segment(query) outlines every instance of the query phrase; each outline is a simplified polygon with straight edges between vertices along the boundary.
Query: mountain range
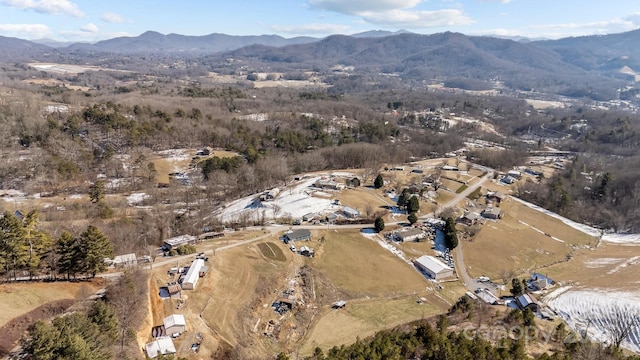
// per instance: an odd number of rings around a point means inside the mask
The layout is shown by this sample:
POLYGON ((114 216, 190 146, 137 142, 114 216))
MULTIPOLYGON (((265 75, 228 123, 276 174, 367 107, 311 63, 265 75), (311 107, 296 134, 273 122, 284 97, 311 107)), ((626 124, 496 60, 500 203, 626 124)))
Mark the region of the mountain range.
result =
POLYGON ((276 35, 240 36, 217 34, 190 36, 175 34, 164 35, 151 30, 135 37, 120 37, 91 44, 78 43, 58 48, 14 38, 0 37, 0 61, 52 61, 100 54, 101 58, 137 54, 156 54, 167 57, 174 56, 200 58, 207 64, 228 58, 241 59, 257 68, 264 67, 289 71, 293 69, 328 69, 337 64, 353 66, 361 73, 395 73, 403 78, 417 80, 436 79, 486 83, 500 81, 512 88, 526 90, 541 89, 568 96, 590 96, 606 93, 605 98, 614 97, 617 90, 633 82, 633 73, 640 70, 640 29, 624 33, 527 42, 484 36, 471 36, 449 32, 430 35, 421 35, 403 31, 396 32, 372 31, 349 36, 335 35, 320 39, 309 37, 284 38, 276 35))

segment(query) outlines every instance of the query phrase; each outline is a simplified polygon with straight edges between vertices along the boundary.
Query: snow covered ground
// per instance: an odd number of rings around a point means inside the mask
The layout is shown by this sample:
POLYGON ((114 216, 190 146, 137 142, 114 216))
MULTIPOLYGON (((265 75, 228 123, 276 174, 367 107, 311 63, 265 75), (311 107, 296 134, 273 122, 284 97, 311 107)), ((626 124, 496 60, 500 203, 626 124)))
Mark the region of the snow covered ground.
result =
POLYGON ((313 197, 315 190, 309 187, 321 178, 319 176, 306 179, 292 187, 282 190, 276 198, 271 201, 261 202, 257 199, 259 195, 255 195, 237 200, 230 203, 223 209, 220 215, 220 220, 226 222, 235 221, 246 215, 249 219, 258 219, 264 211, 264 216, 268 219, 274 219, 274 208, 279 209, 277 217, 283 217, 288 215, 294 218, 302 218, 303 215, 310 213, 327 213, 337 211, 343 207, 334 204, 327 196, 327 192, 319 192, 322 197, 313 197))
MULTIPOLYGON (((589 338, 606 344, 611 341, 610 331, 617 323, 615 314, 621 311, 627 316, 640 317, 640 294, 634 293, 614 291, 606 289, 573 289, 570 285, 557 289, 545 297, 546 304, 566 321, 569 326, 580 334, 587 333, 589 338)), ((640 354, 640 327, 637 321, 628 339, 621 346, 640 354)))
POLYGON ((640 245, 640 234, 628 234, 606 233, 602 234, 600 230, 587 225, 576 222, 531 203, 527 202, 516 197, 510 197, 516 201, 519 202, 528 207, 541 212, 547 215, 557 219, 569 226, 584 233, 595 237, 599 237, 602 235, 601 240, 611 243, 633 245, 640 245))

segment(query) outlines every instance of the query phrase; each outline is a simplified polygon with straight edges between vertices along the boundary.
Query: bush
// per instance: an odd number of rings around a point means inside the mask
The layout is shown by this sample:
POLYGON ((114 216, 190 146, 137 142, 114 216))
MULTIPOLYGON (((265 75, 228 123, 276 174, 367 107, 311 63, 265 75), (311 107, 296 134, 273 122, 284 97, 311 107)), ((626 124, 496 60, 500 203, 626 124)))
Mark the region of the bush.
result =
POLYGON ((175 249, 178 255, 185 255, 192 254, 196 253, 197 250, 195 246, 193 245, 187 244, 178 247, 175 249))
POLYGON ((377 217, 379 218, 376 218, 374 223, 375 229, 378 232, 384 231, 385 225, 384 221, 382 217, 377 217))

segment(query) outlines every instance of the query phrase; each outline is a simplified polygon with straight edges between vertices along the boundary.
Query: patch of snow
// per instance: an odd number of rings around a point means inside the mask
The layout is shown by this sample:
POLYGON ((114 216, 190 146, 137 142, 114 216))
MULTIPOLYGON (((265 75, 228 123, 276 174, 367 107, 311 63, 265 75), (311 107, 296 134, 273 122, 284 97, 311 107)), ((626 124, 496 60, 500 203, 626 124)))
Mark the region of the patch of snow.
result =
POLYGON ((73 194, 69 196, 69 199, 82 199, 83 197, 83 195, 81 194, 73 194))
POLYGON ((127 197, 127 202, 129 206, 132 206, 138 204, 142 202, 146 199, 150 197, 150 196, 143 192, 139 192, 141 193, 133 193, 127 197))
POLYGON ((611 265, 616 264, 624 260, 624 258, 600 258, 596 259, 593 259, 585 262, 584 265, 588 268, 597 268, 604 267, 608 265, 611 265))
POLYGON ((283 216, 287 214, 294 218, 302 218, 303 215, 310 213, 320 213, 331 211, 333 207, 333 202, 329 199, 317 198, 310 195, 309 188, 321 177, 312 177, 297 183, 294 187, 282 190, 274 200, 263 203, 256 199, 256 195, 246 197, 229 203, 220 213, 220 220, 226 222, 235 221, 246 215, 250 219, 258 219, 263 209, 266 218, 274 218, 274 208, 281 209, 277 216, 283 216))
POLYGON ((610 243, 623 244, 636 244, 640 245, 640 234, 623 234, 610 233, 602 235, 602 240, 610 243))
MULTIPOLYGON (((587 333, 588 337, 603 343, 610 343, 611 339, 609 334, 611 328, 615 327, 616 323, 614 314, 621 309, 628 310, 636 314, 640 313, 640 293, 617 292, 603 289, 597 290, 573 290, 569 287, 563 287, 554 291, 545 297, 546 304, 563 318, 571 328, 581 334, 587 333)), ((628 339, 623 342, 622 346, 636 353, 640 353, 640 326, 634 326, 628 339)))
POLYGON ((606 273, 609 275, 613 274, 630 265, 634 265, 638 264, 638 260, 640 259, 640 256, 636 256, 629 259, 608 272, 606 273))

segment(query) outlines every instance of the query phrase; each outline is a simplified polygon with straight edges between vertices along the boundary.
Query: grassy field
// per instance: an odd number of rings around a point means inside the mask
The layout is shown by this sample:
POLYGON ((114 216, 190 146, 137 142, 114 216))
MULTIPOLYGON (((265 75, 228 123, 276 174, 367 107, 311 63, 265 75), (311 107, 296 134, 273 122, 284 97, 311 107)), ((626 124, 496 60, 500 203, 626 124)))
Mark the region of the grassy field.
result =
MULTIPOLYGON (((151 160, 155 167, 157 173, 156 180, 159 183, 170 183, 169 174, 175 172, 184 172, 188 170, 191 160, 191 156, 187 156, 183 158, 169 158, 161 157, 151 160)), ((238 154, 234 152, 221 150, 215 150, 207 157, 200 157, 200 160, 204 160, 209 157, 228 157, 237 156, 238 154)), ((198 149, 185 149, 185 152, 192 155, 194 157, 198 149)))
POLYGON ((339 232, 328 232, 324 234, 325 241, 318 250, 312 262, 313 266, 322 273, 335 285, 355 297, 370 296, 376 297, 411 293, 423 290, 428 281, 410 266, 372 240, 361 235, 358 230, 339 230, 339 232))
POLYGON ((571 261, 556 264, 540 271, 558 282, 582 284, 597 288, 612 288, 627 291, 638 291, 637 274, 640 269, 640 247, 634 246, 620 245, 603 243, 596 248, 587 249, 585 248, 574 251, 571 261))
POLYGON ((363 214, 366 212, 367 207, 371 207, 374 212, 379 211, 381 207, 388 205, 393 205, 394 203, 391 199, 384 197, 384 196, 381 190, 362 187, 354 189, 347 189, 340 192, 335 198, 336 199, 340 200, 341 204, 357 209, 363 214))
POLYGON ((354 342, 357 337, 362 338, 373 335, 377 331, 396 326, 411 321, 431 316, 443 312, 436 299, 418 305, 416 296, 406 296, 395 299, 382 299, 348 302, 344 309, 336 310, 326 310, 317 321, 300 349, 301 355, 310 355, 316 347, 320 347, 325 351, 332 347, 354 342))
POLYGON ((12 319, 24 314, 40 306, 53 301, 65 299, 78 299, 85 298, 93 294, 103 286, 101 284, 88 282, 61 282, 45 283, 37 282, 35 283, 18 283, 4 284, 0 285, 0 304, 2 304, 2 311, 0 311, 0 327, 3 326, 12 319))
POLYGON ((494 278, 498 278, 503 270, 511 270, 520 273, 565 260, 572 250, 574 245, 595 245, 595 239, 566 225, 560 221, 511 200, 502 203, 501 208, 505 214, 503 219, 496 222, 487 220, 472 242, 463 243, 464 250, 465 264, 470 275, 474 277, 484 275, 494 278))
POLYGON ((264 243, 260 243, 256 245, 260 250, 263 256, 271 260, 282 261, 286 261, 287 259, 282 250, 276 243, 270 242, 266 242, 264 243))

